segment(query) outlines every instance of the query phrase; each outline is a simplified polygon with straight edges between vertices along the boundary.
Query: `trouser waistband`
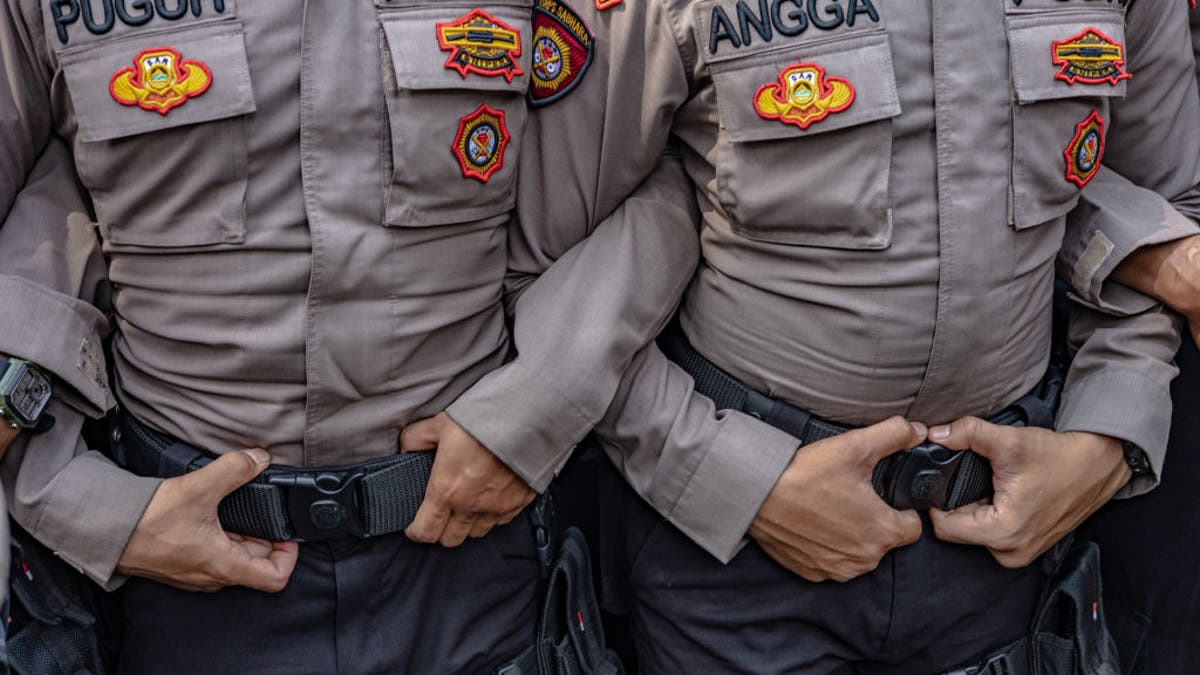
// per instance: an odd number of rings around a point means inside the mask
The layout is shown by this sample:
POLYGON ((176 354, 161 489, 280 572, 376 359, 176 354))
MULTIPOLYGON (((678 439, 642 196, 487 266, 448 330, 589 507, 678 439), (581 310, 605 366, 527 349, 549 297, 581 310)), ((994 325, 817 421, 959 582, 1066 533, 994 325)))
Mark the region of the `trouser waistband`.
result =
MULTIPOLYGON (((992 495, 991 467, 986 459, 971 451, 953 451, 935 443, 928 442, 888 457, 878 463, 871 479, 876 492, 895 508, 925 510, 933 506, 943 510, 950 510, 992 495)), ((692 347, 677 322, 673 322, 657 340, 665 355, 693 377, 696 391, 712 399, 718 409, 730 409, 746 413, 796 437, 803 446, 847 432, 850 427, 823 420, 782 400, 771 398, 747 386, 708 360, 692 347)), ((989 419, 991 423, 1016 426, 1052 427, 1067 365, 1053 358, 1046 374, 1034 390, 989 419)))
MULTIPOLYGON (((433 461, 433 451, 393 455, 354 465, 313 468, 270 467, 252 481, 234 491, 221 502, 218 513, 223 527, 228 531, 272 541, 313 541, 341 537, 365 538, 402 531, 412 521, 423 499, 433 461)), ((164 478, 180 476, 201 468, 215 459, 215 455, 176 440, 143 425, 130 414, 119 410, 111 419, 112 451, 116 462, 135 474, 164 478)))

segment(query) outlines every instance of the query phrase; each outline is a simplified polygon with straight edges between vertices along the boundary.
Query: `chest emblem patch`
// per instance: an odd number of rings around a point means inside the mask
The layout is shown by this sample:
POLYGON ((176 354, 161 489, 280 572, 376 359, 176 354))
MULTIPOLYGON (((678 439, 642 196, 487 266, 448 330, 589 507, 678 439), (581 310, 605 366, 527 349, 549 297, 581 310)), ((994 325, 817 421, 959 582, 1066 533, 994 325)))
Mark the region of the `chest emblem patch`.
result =
POLYGON ((486 183, 494 173, 503 167, 504 152, 511 138, 506 126, 505 113, 483 104, 473 112, 460 120, 452 148, 452 152, 460 164, 464 178, 471 178, 486 183))
POLYGON ((570 7, 560 0, 536 0, 533 17, 533 61, 528 100, 531 106, 543 106, 562 98, 579 84, 592 61, 594 49, 594 38, 587 25, 570 7))
POLYGON ((1104 130, 1104 121, 1096 111, 1092 111, 1090 115, 1076 125, 1075 133, 1064 152, 1066 163, 1066 179, 1082 189, 1098 172, 1105 147, 1104 130))
POLYGON ((182 105, 189 99, 205 93, 212 84, 213 76, 208 66, 199 60, 183 59, 179 51, 168 47, 145 49, 133 58, 134 66, 121 69, 114 73, 109 84, 109 91, 113 99, 122 105, 132 106, 166 115, 173 109, 182 105))
POLYGON ((811 63, 799 63, 786 67, 778 76, 778 81, 760 86, 755 95, 754 106, 761 118, 775 120, 804 129, 850 107, 855 99, 855 90, 852 84, 843 78, 827 75, 821 66, 811 63))
POLYGON ((1124 49, 1121 44, 1094 28, 1089 27, 1082 32, 1068 39, 1053 41, 1052 46, 1053 65, 1062 67, 1055 75, 1055 79, 1061 80, 1070 85, 1077 83, 1096 84, 1107 82, 1112 85, 1131 76, 1124 67, 1125 63, 1124 49))
POLYGON ((446 68, 456 70, 465 79, 470 72, 487 77, 503 76, 510 83, 515 76, 523 74, 518 62, 521 52, 521 39, 519 31, 493 17, 484 10, 476 9, 450 23, 436 23, 438 43, 441 49, 451 53, 445 64, 446 68))

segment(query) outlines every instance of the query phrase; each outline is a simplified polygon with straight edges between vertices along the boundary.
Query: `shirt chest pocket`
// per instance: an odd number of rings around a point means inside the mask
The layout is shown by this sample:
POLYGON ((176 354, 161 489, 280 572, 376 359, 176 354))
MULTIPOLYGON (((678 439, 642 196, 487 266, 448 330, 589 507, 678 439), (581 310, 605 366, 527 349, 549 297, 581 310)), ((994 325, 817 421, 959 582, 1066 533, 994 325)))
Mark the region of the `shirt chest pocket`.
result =
POLYGON ((526 120, 525 93, 529 86, 532 3, 527 0, 501 1, 475 5, 452 2, 415 2, 400 0, 377 0, 384 41, 384 71, 392 166, 384 219, 387 225, 405 227, 471 222, 506 213, 514 207, 520 139, 526 120))
POLYGON ((709 66, 719 110, 720 128, 716 154, 717 195, 736 232, 752 239, 779 243, 848 249, 885 249, 891 241, 890 181, 892 132, 891 119, 901 113, 887 32, 880 28, 836 38, 820 40, 716 62, 709 66))
POLYGON ((1052 9, 1021 9, 1009 7, 1006 19, 1013 89, 1012 106, 1012 130, 1011 223, 1020 230, 1053 220, 1074 208, 1080 191, 1098 170, 1103 154, 1110 100, 1125 96, 1125 80, 1129 79, 1124 33, 1124 13, 1118 8, 1052 9))
POLYGON ((247 177, 245 116, 255 110, 241 23, 231 18, 164 30, 141 31, 59 52, 58 58, 76 117, 75 152, 80 178, 92 197, 103 237, 113 246, 186 247, 241 243, 245 236, 244 205, 247 177))

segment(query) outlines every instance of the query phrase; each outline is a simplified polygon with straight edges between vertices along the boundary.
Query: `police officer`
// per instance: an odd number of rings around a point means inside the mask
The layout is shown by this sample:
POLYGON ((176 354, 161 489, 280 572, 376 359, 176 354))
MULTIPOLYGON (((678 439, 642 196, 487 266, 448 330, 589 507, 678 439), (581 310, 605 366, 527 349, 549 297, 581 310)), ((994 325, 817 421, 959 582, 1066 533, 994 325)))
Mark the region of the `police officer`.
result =
MULTIPOLYGON (((1051 282, 1060 247, 1063 268, 1105 289, 1103 265, 1128 253, 1074 233, 1064 248, 1064 218, 1105 162, 1136 182, 1168 194, 1181 209, 1194 202, 1200 177, 1196 95, 1180 3, 1014 2, 672 2, 617 3, 587 14, 603 38, 588 81, 542 120, 571 116, 604 129, 591 144, 572 136, 572 162, 552 178, 557 184, 586 185, 615 168, 643 174, 670 134, 679 137, 703 216, 703 265, 684 298, 674 352, 687 372, 653 348, 639 355, 599 430, 611 455, 643 501, 626 500, 627 550, 641 663, 651 672, 931 672, 978 666, 988 653, 1015 664, 1043 578, 1034 561, 1110 498, 1149 490, 1162 469, 1177 332, 1169 317, 1151 307, 1119 321, 1079 307, 1072 331, 1080 339, 1054 431, 986 422, 1039 385, 1049 357, 1051 282), (995 499, 923 516, 882 502, 871 488, 872 467, 927 438, 983 456, 995 470, 995 499), (803 441, 778 429, 799 418, 798 430, 867 428, 803 441)), ((488 447, 505 447, 471 411, 501 409, 500 369, 450 407, 453 418, 488 447)), ((557 349, 546 332, 523 344, 518 306, 516 379, 523 361, 557 349)), ((589 212, 588 195, 566 194, 562 213, 589 212)), ((1147 220, 1125 223, 1136 234, 1109 242, 1154 236, 1147 220)), ((561 316, 582 317, 587 305, 576 291, 561 316)), ((530 267, 547 256, 534 245, 530 267)), ((534 143, 563 143, 539 133, 534 143)))
MULTIPOLYGON (((1126 673, 1188 674, 1200 655, 1200 646, 1195 639, 1195 628, 1200 622, 1200 583, 1192 572, 1200 561, 1200 513, 1193 490, 1200 471, 1200 418, 1191 412, 1200 394, 1200 357, 1195 346, 1200 330, 1200 240, 1194 223, 1179 219, 1172 229, 1192 236, 1169 243, 1150 246, 1125 259, 1115 270, 1115 278, 1128 286, 1160 300, 1182 313, 1189 324, 1177 360, 1181 376, 1172 384, 1173 403, 1178 413, 1173 417, 1162 483, 1145 498, 1110 504, 1089 522, 1088 530, 1102 544, 1106 597, 1126 673)), ((1194 53, 1200 56, 1200 12, 1193 8, 1190 13, 1194 53)), ((1098 214, 1095 228, 1111 229, 1105 218, 1116 217, 1111 210, 1098 214)), ((1171 217, 1172 212, 1159 199, 1159 210, 1171 217)), ((1094 289, 1078 288, 1077 293, 1090 296, 1094 289)))
MULTIPOLYGON (((0 347, 10 367, 32 366, 55 377, 45 411, 54 426, 17 436, 3 463, 12 514, 40 540, 105 588, 123 587, 126 622, 122 669, 129 672, 482 672, 511 660, 532 642, 537 570, 531 525, 521 511, 535 492, 509 468, 537 447, 498 457, 476 445, 440 448, 423 494, 419 461, 396 455, 402 426, 439 410, 508 356, 509 340, 501 299, 508 227, 530 100, 556 92, 532 89, 534 19, 526 2, 369 2, 305 4, 107 0, 5 0, 0 25, 4 86, 0 88, 0 209, 5 212, 0 347), (116 465, 81 440, 81 424, 120 403, 111 434, 116 465), (74 156, 43 172, 36 158, 57 137, 67 140, 74 156), (104 308, 113 310, 112 388, 102 340, 110 327, 104 308), (76 172, 96 217, 70 197, 76 172), (424 496, 424 505, 404 537, 398 534, 424 496), (31 250, 42 258, 31 270, 20 264, 31 250), (217 503, 237 491, 221 515, 217 503), (223 529, 232 518, 244 533, 223 529)), ((655 245, 656 232, 695 228, 689 210, 662 208, 681 189, 650 185, 588 242, 620 249, 636 237, 641 254, 689 273, 697 250, 655 245), (634 235, 615 224, 645 221, 650 210, 658 227, 634 235)), ((669 316, 670 300, 649 303, 641 338, 614 351, 638 349, 669 316)), ((503 423, 535 428, 556 422, 557 410, 532 409, 503 423)), ((655 274, 629 289, 657 298, 655 274)), ((667 161, 666 179, 682 177, 667 161)))

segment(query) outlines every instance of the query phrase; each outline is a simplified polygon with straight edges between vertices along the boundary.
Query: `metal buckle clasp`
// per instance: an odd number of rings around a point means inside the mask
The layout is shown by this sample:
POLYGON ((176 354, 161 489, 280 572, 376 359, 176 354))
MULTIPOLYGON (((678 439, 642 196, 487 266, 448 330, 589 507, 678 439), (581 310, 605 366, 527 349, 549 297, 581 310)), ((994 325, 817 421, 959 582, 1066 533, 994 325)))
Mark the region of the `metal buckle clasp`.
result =
POLYGON ((891 468, 890 475, 885 484, 885 494, 881 496, 897 510, 928 510, 932 505, 942 510, 947 506, 949 488, 967 451, 954 451, 935 443, 926 442, 905 452, 891 468))
POLYGON ((362 538, 366 535, 360 516, 358 486, 365 473, 361 469, 343 472, 332 470, 312 472, 291 471, 268 475, 267 482, 282 489, 287 506, 293 539, 310 542, 346 535, 362 538))

